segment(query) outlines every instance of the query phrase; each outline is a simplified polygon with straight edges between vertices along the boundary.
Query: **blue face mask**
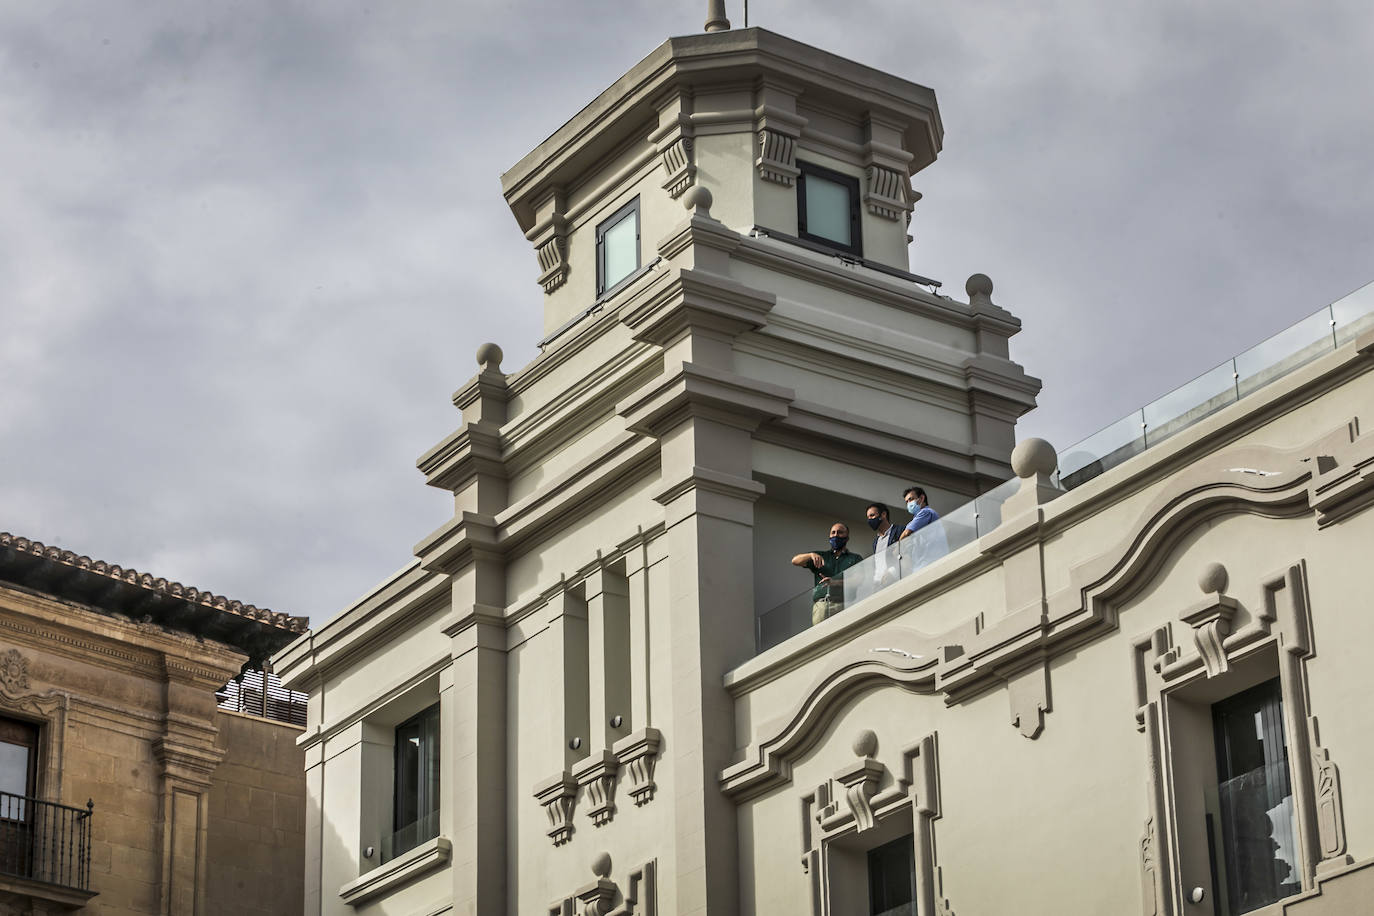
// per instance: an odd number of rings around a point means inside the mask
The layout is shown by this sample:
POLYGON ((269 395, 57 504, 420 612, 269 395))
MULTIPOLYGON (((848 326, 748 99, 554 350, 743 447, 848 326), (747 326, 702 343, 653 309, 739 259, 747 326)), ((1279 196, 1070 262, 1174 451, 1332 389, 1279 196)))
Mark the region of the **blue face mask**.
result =
POLYGON ((882 522, 881 517, 867 518, 868 526, 873 530, 878 530, 882 522))
POLYGON ((832 550, 837 551, 843 550, 847 544, 848 538, 847 536, 833 536, 828 539, 832 550))
POLYGON ((918 502, 914 499, 908 501, 906 505, 909 513, 914 515, 918 509, 918 502))

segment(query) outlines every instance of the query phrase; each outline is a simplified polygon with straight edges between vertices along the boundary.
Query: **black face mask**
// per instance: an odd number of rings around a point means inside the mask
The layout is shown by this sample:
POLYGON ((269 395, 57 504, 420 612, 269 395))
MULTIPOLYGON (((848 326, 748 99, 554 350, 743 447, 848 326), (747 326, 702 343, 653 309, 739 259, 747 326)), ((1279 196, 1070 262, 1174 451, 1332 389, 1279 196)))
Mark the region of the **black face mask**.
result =
POLYGON ((847 544, 848 538, 847 536, 833 536, 829 538, 830 545, 832 550, 837 551, 843 550, 847 544))
POLYGON ((867 521, 869 526, 872 530, 877 531, 883 522, 880 516, 878 517, 868 518, 867 521))

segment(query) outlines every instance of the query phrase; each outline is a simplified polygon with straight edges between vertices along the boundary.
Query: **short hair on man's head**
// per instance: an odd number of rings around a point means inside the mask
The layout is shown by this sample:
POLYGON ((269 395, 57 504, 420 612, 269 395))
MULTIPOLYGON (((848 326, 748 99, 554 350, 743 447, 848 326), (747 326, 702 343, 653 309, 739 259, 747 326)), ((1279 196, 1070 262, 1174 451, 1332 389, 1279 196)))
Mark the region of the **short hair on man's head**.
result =
POLYGON ((923 499, 928 499, 928 498, 925 492, 921 487, 913 485, 907 488, 903 493, 904 499, 913 495, 923 499))
POLYGON ((837 521, 832 524, 831 529, 837 526, 843 527, 846 535, 850 534, 849 533, 849 529, 847 524, 841 521, 837 521))
POLYGON ((865 514, 870 509, 878 510, 877 511, 880 517, 885 516, 890 516, 890 514, 888 506, 880 502, 875 502, 870 504, 866 507, 865 514))

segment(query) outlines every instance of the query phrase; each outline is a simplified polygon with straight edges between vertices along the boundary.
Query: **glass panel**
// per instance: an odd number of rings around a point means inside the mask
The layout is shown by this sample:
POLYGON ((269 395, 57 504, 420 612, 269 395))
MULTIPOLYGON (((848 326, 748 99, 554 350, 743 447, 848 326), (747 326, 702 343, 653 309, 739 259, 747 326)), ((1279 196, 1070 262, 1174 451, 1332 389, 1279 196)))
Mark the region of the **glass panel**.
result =
POLYGON ((0 791, 20 795, 27 795, 27 787, 30 748, 6 742, 0 742, 0 791))
POLYGON ((1071 489, 1093 478, 1142 451, 1145 445, 1142 429, 1142 412, 1134 412, 1060 453, 1058 460, 1061 482, 1065 489, 1071 489))
POLYGON ((1020 489, 1021 478, 1012 478, 976 498, 975 502, 977 511, 977 536, 984 536, 1001 524, 1002 518, 1002 505, 1006 500, 1020 489))
POLYGON ((638 211, 631 211, 604 232, 602 241, 603 247, 603 262, 602 267, 603 289, 610 289, 638 269, 638 211))
POLYGON ((1268 384, 1319 356, 1334 349, 1330 321, 1330 310, 1325 308, 1282 331, 1236 357, 1236 370, 1239 376, 1238 387, 1242 396, 1268 384))
POLYGON ((1362 333, 1374 327, 1374 283, 1371 283, 1333 303, 1331 307, 1337 345, 1342 345, 1362 333))
POLYGON ((844 245, 852 245, 850 188, 843 184, 808 173, 804 177, 805 184, 806 230, 808 234, 822 237, 844 245))
POLYGON ((807 590, 789 599, 778 606, 758 616, 756 623, 757 627, 756 639, 758 652, 762 652, 802 632, 811 626, 814 602, 812 596, 812 589, 807 590))
POLYGON ((1226 880, 1228 912, 1237 916, 1301 891, 1296 853, 1294 811, 1279 685, 1277 678, 1213 706, 1219 774, 1218 795, 1222 832, 1221 864, 1226 880))
POLYGON ((914 847, 912 837, 908 835, 869 851, 867 856, 870 905, 869 912, 875 916, 916 916, 915 895, 914 847))
POLYGON ((398 727, 395 734, 395 785, 393 803, 394 816, 392 842, 383 844, 383 861, 393 855, 399 855, 422 841, 437 835, 437 818, 440 779, 438 716, 439 708, 436 704, 398 727))
POLYGON ((439 812, 435 811, 423 816, 418 820, 382 838, 380 859, 384 863, 416 847, 421 843, 438 835, 439 812))
POLYGON ((1151 446, 1184 429, 1223 407, 1237 401, 1233 363, 1228 361, 1145 406, 1142 411, 1146 428, 1146 443, 1151 446))

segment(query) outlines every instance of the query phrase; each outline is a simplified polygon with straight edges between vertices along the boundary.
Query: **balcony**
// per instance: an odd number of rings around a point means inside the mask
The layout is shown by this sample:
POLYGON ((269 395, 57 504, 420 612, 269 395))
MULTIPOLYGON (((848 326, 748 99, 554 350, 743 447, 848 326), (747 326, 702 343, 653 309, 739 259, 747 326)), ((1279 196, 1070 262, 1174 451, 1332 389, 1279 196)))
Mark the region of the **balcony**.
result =
MULTIPOLYGON (((1064 490, 1074 489, 1309 363, 1374 330, 1374 283, 1370 283, 1064 450, 1058 453, 1055 483, 1064 490)), ((828 617, 916 573, 935 560, 981 538, 1001 524, 1002 503, 1019 489, 1020 479, 1013 478, 943 515, 940 520, 846 571, 842 583, 833 583, 823 600, 828 617)), ((773 647, 813 626, 813 590, 809 588, 756 617, 756 654, 773 647)))
POLYGON ((306 723, 308 694, 284 688, 276 674, 251 669, 243 672, 216 692, 217 706, 222 709, 303 727, 306 723))
POLYGON ((96 894, 89 889, 90 880, 92 801, 83 809, 0 791, 0 890, 23 897, 42 900, 72 909, 81 907, 96 894))

